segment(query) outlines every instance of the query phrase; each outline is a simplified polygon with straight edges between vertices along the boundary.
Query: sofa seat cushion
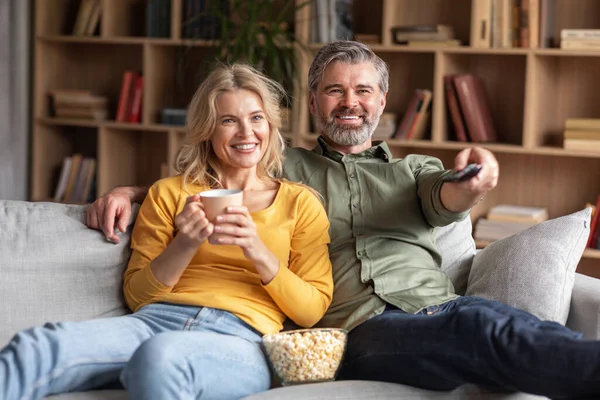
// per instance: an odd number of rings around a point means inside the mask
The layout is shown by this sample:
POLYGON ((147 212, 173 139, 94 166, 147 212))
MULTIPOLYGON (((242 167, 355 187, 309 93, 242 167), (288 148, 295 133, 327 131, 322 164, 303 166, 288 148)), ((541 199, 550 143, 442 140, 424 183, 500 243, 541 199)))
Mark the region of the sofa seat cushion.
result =
POLYGON ((547 399, 543 397, 517 393, 493 393, 472 385, 464 385, 452 391, 431 391, 393 383, 366 381, 339 381, 333 382, 291 386, 273 389, 244 398, 244 400, 285 400, 289 399, 314 400, 326 399, 331 400, 389 400, 401 400, 405 399, 416 400, 432 399, 441 400, 487 399, 500 400, 526 400, 547 399))
POLYGON ((129 232, 124 233, 120 244, 116 245, 107 241, 101 232, 90 229, 85 225, 87 207, 49 203, 37 203, 14 201, 0 201, 0 304, 4 305, 0 310, 0 348, 19 330, 49 322, 81 320, 122 315, 128 312, 122 297, 122 276, 130 255, 129 242, 129 232))

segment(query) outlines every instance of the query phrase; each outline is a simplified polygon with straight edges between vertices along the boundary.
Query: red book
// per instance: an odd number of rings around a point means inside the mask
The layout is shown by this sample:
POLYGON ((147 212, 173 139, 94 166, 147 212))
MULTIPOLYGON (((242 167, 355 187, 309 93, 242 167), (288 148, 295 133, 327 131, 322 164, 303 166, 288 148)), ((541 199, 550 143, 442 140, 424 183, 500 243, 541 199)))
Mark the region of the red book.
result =
POLYGON ((597 199, 596 207, 591 220, 590 227, 590 232, 586 246, 586 248, 595 248, 598 238, 598 221, 600 217, 600 194, 597 199))
POLYGON ((120 95, 119 101, 117 109, 116 121, 121 122, 128 122, 131 108, 130 105, 132 98, 133 89, 135 77, 137 76, 137 73, 133 71, 125 71, 123 75, 122 85, 120 95))
POLYGON ((444 78, 444 85, 447 104, 450 116, 454 127, 454 131, 456 136, 456 140, 460 142, 468 142, 464 120, 459 105, 456 90, 453 84, 453 75, 446 75, 444 78))
POLYGON ((143 76, 140 75, 136 77, 134 86, 132 99, 131 106, 131 114, 129 120, 129 122, 135 123, 139 123, 141 118, 140 119, 141 113, 142 104, 143 84, 143 76))
POLYGON ((476 142, 497 142, 497 135, 495 130, 490 108, 483 82, 478 77, 471 74, 453 75, 453 82, 455 86, 460 105, 471 141, 476 142))

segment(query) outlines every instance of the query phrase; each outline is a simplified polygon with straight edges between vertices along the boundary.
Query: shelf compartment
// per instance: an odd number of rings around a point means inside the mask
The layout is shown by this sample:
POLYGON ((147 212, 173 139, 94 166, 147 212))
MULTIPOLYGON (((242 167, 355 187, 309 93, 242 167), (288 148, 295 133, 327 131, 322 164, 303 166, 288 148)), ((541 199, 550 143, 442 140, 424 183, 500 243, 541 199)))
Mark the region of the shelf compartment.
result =
POLYGON ((168 162, 169 137, 167 132, 129 130, 104 127, 99 131, 98 152, 98 193, 104 193, 117 185, 132 185, 136 186, 149 185, 164 176, 163 172, 168 162))
POLYGON ((144 0, 102 0, 103 4, 101 20, 101 31, 103 37, 142 37, 146 36, 146 6, 147 2, 144 0))
POLYGON ((558 47, 560 44, 560 33, 562 29, 600 29, 600 3, 596 0, 556 0, 554 14, 555 18, 554 23, 554 30, 552 35, 554 43, 553 44, 558 47))
MULTIPOLYGON (((442 0, 421 0, 417 2, 413 0, 384 0, 384 8, 386 11, 383 15, 382 31, 383 45, 393 45, 393 40, 390 29, 395 26, 404 25, 413 25, 424 24, 431 25, 441 24, 453 26, 456 39, 460 40, 463 45, 469 45, 470 34, 471 0, 456 0, 452 1, 442 0)), ((365 8, 364 18, 372 18, 373 13, 370 8, 365 8)), ((365 0, 368 7, 374 2, 365 0)))
POLYGON ((528 130, 531 134, 527 138, 526 147, 553 146, 562 146, 562 142, 565 120, 569 118, 600 118, 600 81, 597 77, 600 66, 600 53, 595 57, 562 56, 546 55, 536 55, 531 57, 528 80, 531 98, 529 102, 528 117, 528 130))
POLYGON ((444 91, 443 76, 451 74, 469 73, 478 77, 483 81, 491 111, 494 124, 500 144, 523 145, 523 139, 525 92, 525 85, 527 58, 526 53, 520 54, 498 54, 442 53, 439 59, 436 78, 437 95, 435 99, 443 111, 435 114, 437 120, 434 126, 436 141, 444 142, 450 139, 449 129, 451 122, 448 114, 444 91))
POLYGON ((160 112, 164 107, 186 108, 198 87, 205 77, 213 59, 212 55, 214 54, 210 48, 177 46, 148 45, 144 62, 147 67, 144 80, 153 83, 145 86, 143 109, 144 124, 160 124, 160 112))
POLYGON ((92 45, 88 43, 63 43, 37 42, 36 47, 36 67, 34 71, 36 82, 36 92, 33 99, 34 103, 34 112, 36 117, 49 117, 49 102, 48 91, 55 89, 68 89, 89 90, 95 94, 108 96, 110 100, 109 113, 109 118, 114 118, 122 83, 123 72, 128 69, 142 71, 143 46, 137 45, 108 45, 101 43, 92 45))
POLYGON ((30 198, 36 199, 45 199, 53 197, 62 164, 64 158, 78 152, 85 157, 96 157, 97 129, 93 127, 71 126, 58 127, 42 123, 36 123, 32 140, 32 159, 36 160, 32 167, 30 198))

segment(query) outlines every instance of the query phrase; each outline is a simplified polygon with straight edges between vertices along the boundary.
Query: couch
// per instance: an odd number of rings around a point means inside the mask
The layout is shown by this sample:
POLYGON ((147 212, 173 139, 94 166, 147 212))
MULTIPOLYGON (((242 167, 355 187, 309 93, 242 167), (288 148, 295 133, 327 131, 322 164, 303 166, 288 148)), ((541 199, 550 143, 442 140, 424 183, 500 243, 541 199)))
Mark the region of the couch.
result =
MULTIPOLYGON (((118 316, 129 312, 121 294, 122 275, 129 256, 128 240, 132 224, 127 232, 121 233, 121 244, 108 243, 101 233, 85 227, 86 206, 12 201, 0 201, 0 347, 4 346, 16 331, 50 321, 77 320, 118 316)), ((554 244, 539 247, 549 249, 549 255, 533 254, 534 257, 561 259, 559 287, 549 298, 554 304, 544 304, 542 309, 566 315, 568 327, 583 333, 586 338, 599 338, 600 280, 574 273, 575 267, 583 249, 581 245, 589 233, 589 210, 570 217, 578 232, 560 230, 560 242, 570 241, 564 236, 575 237, 564 253, 558 254, 554 244)), ((541 397, 518 393, 493 393, 472 385, 466 385, 450 392, 429 391, 397 384, 361 381, 338 381, 334 382, 276 388, 247 398, 253 400, 280 399, 533 399, 541 397)), ((479 290, 486 286, 485 279, 473 275, 479 254, 488 252, 487 248, 477 254, 471 236, 471 221, 467 220, 436 230, 436 242, 443 256, 443 269, 452 279, 459 294, 468 292, 470 283, 479 290)), ((80 400, 126 399, 126 392, 121 390, 100 390, 82 393, 74 393, 51 396, 48 399, 80 400)), ((494 281, 486 283, 489 288, 504 287, 502 273, 508 269, 513 277, 516 271, 505 266, 512 262, 503 256, 503 268, 482 272, 493 277, 494 281)), ((540 296, 549 290, 540 280, 541 292, 531 291, 532 284, 519 292, 534 296, 530 303, 545 301, 540 296)), ((490 246, 489 255, 502 250, 502 243, 490 246)), ((526 239, 517 237, 513 248, 518 248, 526 239)), ((549 234, 544 230, 540 235, 546 240, 549 234)), ((524 280, 529 279, 529 272, 524 274, 524 280)))

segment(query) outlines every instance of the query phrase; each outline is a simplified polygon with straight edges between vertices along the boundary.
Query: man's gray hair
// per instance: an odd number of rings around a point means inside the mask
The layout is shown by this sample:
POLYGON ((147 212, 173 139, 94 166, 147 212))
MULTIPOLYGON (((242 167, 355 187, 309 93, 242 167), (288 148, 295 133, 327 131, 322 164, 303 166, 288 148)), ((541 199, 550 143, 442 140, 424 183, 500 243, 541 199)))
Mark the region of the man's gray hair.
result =
POLYGON ((310 67, 308 77, 309 90, 314 93, 323 76, 325 70, 328 65, 333 62, 339 62, 347 64, 372 63, 375 67, 378 75, 378 84, 382 93, 387 93, 389 84, 389 66, 366 45, 360 42, 343 40, 330 43, 321 48, 316 55, 310 67))

